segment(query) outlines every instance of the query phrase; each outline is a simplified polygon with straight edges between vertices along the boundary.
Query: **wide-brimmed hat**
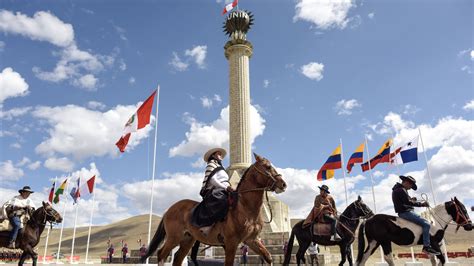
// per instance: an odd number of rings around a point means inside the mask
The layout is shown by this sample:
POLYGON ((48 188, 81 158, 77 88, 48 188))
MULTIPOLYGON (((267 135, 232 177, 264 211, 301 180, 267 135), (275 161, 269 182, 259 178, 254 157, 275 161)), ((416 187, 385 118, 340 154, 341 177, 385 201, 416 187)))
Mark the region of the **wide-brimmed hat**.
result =
POLYGON ((327 185, 321 185, 323 186, 319 186, 317 187, 321 190, 323 190, 327 193, 330 194, 329 189, 327 185))
POLYGON ((223 158, 225 157, 227 153, 225 149, 221 148, 213 148, 209 150, 204 154, 203 159, 206 163, 207 161, 208 163, 210 156, 219 151, 220 153, 221 151, 222 157, 223 158))
POLYGON ((416 181, 413 177, 408 175, 409 176, 405 176, 401 175, 400 178, 402 181, 405 180, 406 180, 412 183, 412 189, 416 191, 417 189, 416 181))
POLYGON ((23 188, 19 190, 19 193, 26 192, 34 193, 34 190, 33 192, 29 186, 24 186, 23 188))

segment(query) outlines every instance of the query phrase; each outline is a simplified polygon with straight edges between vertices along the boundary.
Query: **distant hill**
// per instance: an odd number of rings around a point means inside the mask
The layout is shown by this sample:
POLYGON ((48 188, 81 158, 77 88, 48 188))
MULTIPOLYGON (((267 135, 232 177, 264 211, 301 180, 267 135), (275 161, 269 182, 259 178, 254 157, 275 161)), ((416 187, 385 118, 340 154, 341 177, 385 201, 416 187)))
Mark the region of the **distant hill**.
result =
MULTIPOLYGON (((121 247, 121 240, 128 244, 130 249, 138 249, 139 245, 137 242, 141 237, 142 243, 147 245, 149 215, 145 214, 125 219, 108 225, 100 226, 92 226, 91 231, 89 253, 89 259, 98 260, 100 256, 106 256, 107 242, 109 238, 116 248, 121 247)), ((88 227, 78 227, 76 230, 76 237, 75 241, 74 254, 81 256, 81 259, 85 258, 88 231, 88 227)), ((63 230, 63 234, 60 252, 67 256, 71 253, 73 230, 71 227, 63 230)), ((60 228, 51 230, 48 242, 47 256, 53 253, 57 251, 60 232, 60 228)), ((47 233, 46 228, 37 247, 39 256, 44 254, 45 242, 47 233)), ((153 236, 162 218, 154 215, 152 218, 151 237, 153 236)))

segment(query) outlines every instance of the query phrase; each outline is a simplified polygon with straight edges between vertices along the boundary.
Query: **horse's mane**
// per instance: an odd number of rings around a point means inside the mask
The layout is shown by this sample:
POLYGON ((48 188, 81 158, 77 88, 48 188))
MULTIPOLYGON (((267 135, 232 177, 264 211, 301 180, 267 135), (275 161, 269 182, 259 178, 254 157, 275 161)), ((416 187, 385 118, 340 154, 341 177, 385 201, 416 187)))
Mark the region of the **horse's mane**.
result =
POLYGON ((244 180, 247 175, 247 174, 249 171, 249 170, 256 162, 254 163, 245 170, 237 186, 236 191, 238 191, 241 184, 244 180))

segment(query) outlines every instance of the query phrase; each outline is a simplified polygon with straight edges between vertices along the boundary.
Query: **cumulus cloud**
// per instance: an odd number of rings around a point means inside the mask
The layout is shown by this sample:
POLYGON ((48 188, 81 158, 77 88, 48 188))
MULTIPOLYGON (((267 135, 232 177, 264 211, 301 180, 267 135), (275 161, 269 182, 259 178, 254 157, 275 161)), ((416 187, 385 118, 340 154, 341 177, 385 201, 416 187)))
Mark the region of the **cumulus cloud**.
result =
POLYGON ((130 77, 128 81, 130 85, 131 84, 133 84, 137 81, 136 80, 134 77, 130 77))
POLYGON ((212 97, 213 98, 205 96, 200 98, 201 100, 202 106, 209 109, 213 107, 214 103, 216 103, 218 104, 222 102, 222 100, 220 96, 216 94, 212 97))
MULTIPOLYGON (((119 105, 109 110, 103 112, 96 110, 91 110, 80 106, 72 105, 53 107, 39 106, 32 113, 33 117, 37 118, 47 126, 48 137, 35 148, 36 152, 46 157, 71 156, 77 159, 83 159, 89 157, 113 156, 117 156, 118 152, 115 143, 121 136, 125 123, 141 104, 141 102, 136 105, 119 105)), ((148 136, 151 126, 146 127, 132 134, 126 150, 130 151, 148 136)), ((152 125, 154 120, 154 116, 152 116, 152 125)))
POLYGON ((205 45, 198 45, 200 46, 195 46, 191 49, 187 49, 185 52, 185 55, 191 57, 197 65, 198 67, 202 69, 205 68, 205 63, 204 61, 206 57, 207 51, 207 46, 205 45))
MULTIPOLYGON (((222 110, 218 119, 208 124, 200 122, 188 114, 185 114, 185 121, 190 127, 189 131, 186 134, 186 139, 176 146, 171 148, 169 152, 170 157, 179 156, 184 156, 188 157, 203 154, 207 149, 219 146, 228 148, 229 144, 229 107, 227 106, 222 110)), ((250 140, 252 144, 257 136, 262 135, 265 128, 265 120, 260 115, 257 109, 251 105, 250 108, 250 126, 251 130, 250 135, 250 140)))
POLYGON ((474 110, 474 100, 470 100, 472 101, 466 103, 463 107, 464 110, 474 110))
POLYGON ((9 110, 3 111, 4 110, 0 109, 0 119, 11 120, 16 117, 22 116, 27 114, 28 113, 29 113, 32 108, 30 107, 20 107, 18 108, 13 108, 9 110))
POLYGON ((72 161, 65 157, 60 158, 56 158, 52 157, 54 158, 49 158, 44 162, 44 166, 49 169, 51 170, 55 170, 65 172, 69 172, 73 170, 74 168, 74 164, 72 161))
POLYGON ((21 75, 17 72, 13 71, 13 69, 7 66, 0 74, 0 105, 2 105, 4 101, 8 98, 23 96, 27 95, 29 92, 28 90, 29 86, 21 75))
POLYGON ((87 104, 87 105, 90 109, 97 110, 103 110, 107 107, 106 106, 104 103, 96 101, 89 101, 87 104))
POLYGON ((371 19, 373 19, 375 15, 375 14, 376 13, 372 12, 368 14, 368 17, 371 19))
POLYGON ((181 71, 180 72, 187 70, 187 69, 189 65, 188 63, 183 62, 176 52, 173 52, 173 57, 169 64, 177 71, 181 71))
POLYGON ((322 73, 324 69, 324 65, 321 63, 313 62, 308 63, 308 64, 301 66, 300 71, 301 73, 310 79, 320 81, 323 77, 322 73))
POLYGON ((23 170, 19 168, 15 167, 15 166, 11 160, 7 160, 7 161, 0 162, 0 182, 16 181, 20 179, 24 174, 23 170))
POLYGON ((336 111, 338 115, 351 115, 353 110, 354 109, 362 106, 356 99, 352 99, 348 100, 342 99, 336 103, 336 105, 334 108, 336 111))
POLYGON ((48 42, 60 48, 60 52, 53 52, 53 55, 61 58, 52 71, 44 71, 37 67, 33 67, 33 71, 38 79, 57 83, 62 81, 69 80, 72 85, 89 90, 96 89, 99 81, 95 75, 106 68, 112 66, 118 53, 118 49, 114 49, 114 53, 110 56, 95 54, 86 51, 80 50, 77 46, 74 35, 74 30, 71 24, 64 23, 62 20, 49 12, 41 11, 35 13, 32 18, 19 12, 15 13, 1 9, 0 14, 0 31, 5 33, 21 35, 32 40, 48 42))
POLYGON ((295 21, 302 20, 307 21, 315 25, 319 29, 325 30, 333 28, 337 28, 342 29, 346 27, 349 21, 348 17, 348 13, 351 8, 356 7, 352 0, 336 0, 338 1, 330 0, 298 0, 295 8, 296 12, 293 20, 295 21))
POLYGON ((36 12, 33 17, 29 17, 19 12, 15 13, 5 10, 0 10, 0 31, 12 34, 18 34, 33 40, 45 41, 61 47, 66 47, 70 45, 74 42, 74 33, 72 25, 65 23, 51 13, 43 11, 36 12))

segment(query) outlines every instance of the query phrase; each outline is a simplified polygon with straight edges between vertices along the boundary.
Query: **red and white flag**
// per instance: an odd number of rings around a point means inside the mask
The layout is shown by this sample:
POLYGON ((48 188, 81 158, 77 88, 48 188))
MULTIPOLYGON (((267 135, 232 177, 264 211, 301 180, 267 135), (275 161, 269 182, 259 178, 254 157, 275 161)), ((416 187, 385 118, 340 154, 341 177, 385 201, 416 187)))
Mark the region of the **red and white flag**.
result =
POLYGON ((94 174, 94 176, 87 180, 85 184, 81 186, 80 191, 81 196, 83 195, 92 194, 93 192, 95 180, 96 176, 94 174))
POLYGON ((226 5, 222 13, 222 15, 226 14, 227 13, 233 9, 234 7, 238 5, 238 0, 234 0, 233 2, 228 4, 229 5, 226 5))
POLYGON ((123 133, 120 139, 117 141, 116 146, 119 148, 120 152, 124 152, 127 145, 132 132, 136 132, 139 128, 140 129, 144 127, 150 123, 151 112, 153 107, 154 98, 157 92, 156 90, 151 96, 146 99, 144 103, 139 107, 136 113, 132 115, 125 125, 123 133))

